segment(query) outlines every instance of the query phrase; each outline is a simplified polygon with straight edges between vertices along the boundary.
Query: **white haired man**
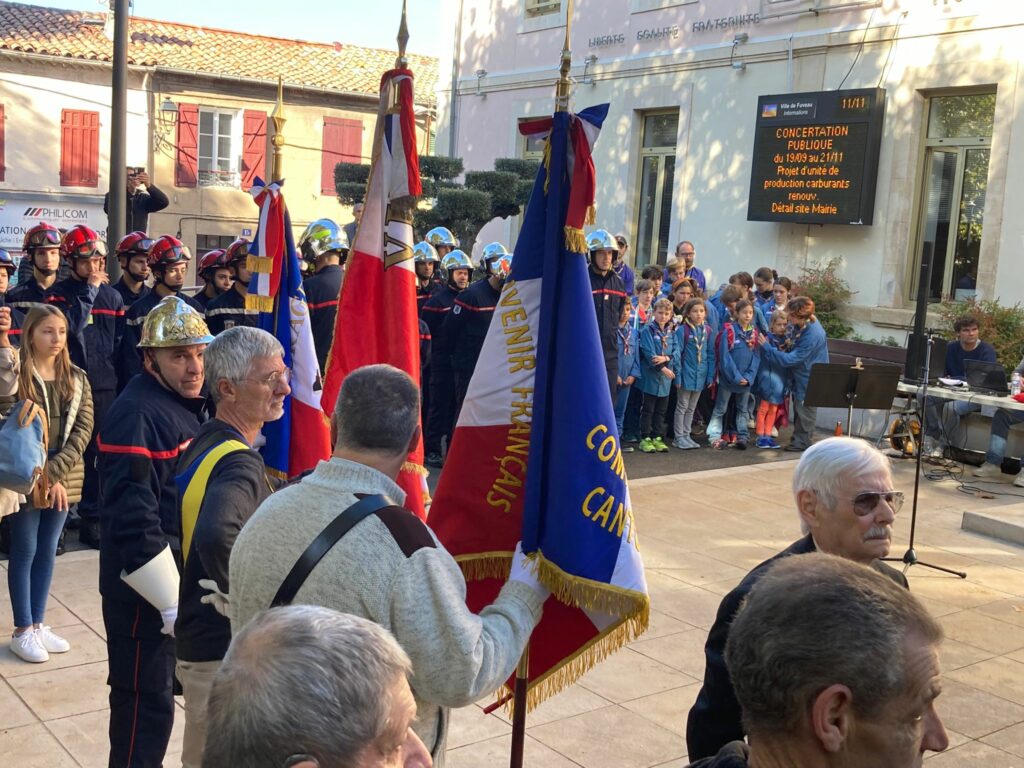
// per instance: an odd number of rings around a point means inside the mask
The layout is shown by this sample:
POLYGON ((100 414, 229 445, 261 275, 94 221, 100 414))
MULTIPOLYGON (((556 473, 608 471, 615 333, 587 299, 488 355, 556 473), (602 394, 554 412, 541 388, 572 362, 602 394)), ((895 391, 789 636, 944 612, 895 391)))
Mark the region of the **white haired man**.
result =
POLYGON ((689 768, 746 768, 750 766, 786 766, 790 768, 838 768, 842 766, 920 768, 927 751, 941 752, 948 747, 948 737, 934 703, 941 691, 939 648, 944 632, 927 610, 911 593, 871 568, 831 555, 813 553, 775 563, 753 588, 734 620, 725 655, 750 736, 750 745, 737 741, 723 746, 715 756, 693 762, 689 768))
POLYGON ((733 619, 747 594, 772 564, 787 557, 821 551, 876 568, 905 588, 909 586, 903 574, 878 560, 889 554, 893 523, 903 501, 903 494, 894 490, 889 458, 863 441, 849 437, 832 437, 815 444, 804 453, 793 474, 793 492, 804 536, 786 549, 754 568, 722 601, 705 646, 706 667, 703 684, 688 717, 686 734, 689 758, 695 760, 712 756, 726 743, 743 739, 745 732, 740 711, 725 662, 724 652, 733 619))
POLYGON ((430 768, 432 759, 411 725, 417 709, 408 681, 411 670, 411 660, 388 631, 368 620, 322 607, 302 605, 276 608, 259 614, 235 636, 213 683, 208 710, 210 732, 218 735, 206 745, 202 765, 207 768, 242 766, 249 768, 430 768))

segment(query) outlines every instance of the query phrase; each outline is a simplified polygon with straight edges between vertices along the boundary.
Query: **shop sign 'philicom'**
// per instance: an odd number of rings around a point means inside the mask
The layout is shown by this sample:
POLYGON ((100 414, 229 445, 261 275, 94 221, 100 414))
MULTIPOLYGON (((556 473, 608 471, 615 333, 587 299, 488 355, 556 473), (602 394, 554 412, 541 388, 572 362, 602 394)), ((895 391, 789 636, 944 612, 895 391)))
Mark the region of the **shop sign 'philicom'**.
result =
POLYGON ((762 96, 758 102, 747 220, 800 223, 871 225, 873 218, 876 180, 885 102, 885 89, 859 89, 762 96))

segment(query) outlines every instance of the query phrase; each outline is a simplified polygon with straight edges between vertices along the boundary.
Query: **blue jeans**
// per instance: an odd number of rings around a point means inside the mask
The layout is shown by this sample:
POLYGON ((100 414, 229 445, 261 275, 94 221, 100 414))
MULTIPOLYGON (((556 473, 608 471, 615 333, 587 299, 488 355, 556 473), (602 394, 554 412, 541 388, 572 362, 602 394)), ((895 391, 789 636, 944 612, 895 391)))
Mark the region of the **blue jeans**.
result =
POLYGON ((618 387, 614 403, 614 413, 619 436, 621 442, 623 435, 624 422, 627 406, 632 388, 632 384, 628 386, 618 387))
POLYGON ((10 516, 9 521, 11 542, 8 567, 8 585, 15 627, 23 627, 43 623, 55 560, 57 542, 68 513, 49 509, 42 510, 25 505, 20 511, 10 516))
POLYGON ((939 440, 943 443, 948 444, 962 417, 970 413, 980 411, 982 405, 959 400, 947 400, 943 398, 929 395, 926 400, 926 407, 925 432, 926 436, 939 440))
POLYGON ((738 438, 745 440, 749 438, 749 426, 751 396, 749 392, 734 393, 727 390, 723 387, 719 386, 713 412, 707 430, 707 436, 710 443, 721 438, 723 427, 723 419, 731 399, 735 401, 736 415, 736 427, 738 438))
POLYGON ((985 457, 985 462, 1000 466, 1005 456, 1008 433, 1011 426, 1017 424, 1024 423, 1024 412, 1015 410, 1011 411, 1000 409, 993 415, 989 447, 985 457))

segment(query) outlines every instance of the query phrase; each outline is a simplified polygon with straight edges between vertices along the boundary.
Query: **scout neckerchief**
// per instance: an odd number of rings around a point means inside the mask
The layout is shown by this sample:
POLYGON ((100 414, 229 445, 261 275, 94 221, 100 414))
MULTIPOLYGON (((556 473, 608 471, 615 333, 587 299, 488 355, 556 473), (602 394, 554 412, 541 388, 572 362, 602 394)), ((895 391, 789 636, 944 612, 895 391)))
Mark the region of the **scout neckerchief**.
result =
POLYGON ((698 368, 702 362, 702 354, 706 339, 708 324, 701 324, 699 334, 696 326, 687 319, 684 324, 691 330, 695 340, 697 360, 698 368))
POLYGON ((632 334, 628 322, 626 326, 620 326, 618 329, 619 336, 622 341, 624 353, 624 355, 628 357, 631 352, 630 338, 632 334))

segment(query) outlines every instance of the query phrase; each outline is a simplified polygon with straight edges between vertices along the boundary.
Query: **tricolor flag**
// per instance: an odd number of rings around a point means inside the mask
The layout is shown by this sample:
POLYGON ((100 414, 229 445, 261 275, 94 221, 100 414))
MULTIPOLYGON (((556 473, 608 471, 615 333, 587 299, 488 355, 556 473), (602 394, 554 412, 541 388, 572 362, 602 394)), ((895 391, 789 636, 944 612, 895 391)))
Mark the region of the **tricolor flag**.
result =
POLYGON ((331 455, 329 427, 320 408, 319 373, 306 299, 302 288, 300 266, 294 243, 290 219, 279 182, 267 185, 257 177, 251 192, 260 210, 258 230, 250 249, 247 266, 253 273, 246 298, 246 307, 260 310, 259 324, 261 328, 275 335, 284 347, 284 363, 292 370, 291 393, 285 401, 283 418, 264 424, 263 432, 266 442, 261 450, 268 470, 285 477, 296 476, 331 455))
POLYGON ((465 571, 470 608, 477 610, 492 602, 506 577, 516 542, 520 540, 552 594, 530 643, 528 707, 570 684, 608 654, 642 633, 648 624, 649 600, 589 285, 582 226, 592 213, 595 172, 590 153, 608 109, 604 104, 577 114, 563 113, 524 125, 524 130, 548 135, 544 166, 538 175, 515 250, 510 278, 504 287, 458 420, 452 446, 431 508, 430 525, 465 571))
MULTIPOLYGON (((330 415, 344 378, 350 372, 365 365, 387 363, 405 371, 419 383, 420 369, 418 319, 415 298, 412 219, 416 199, 421 192, 413 109, 413 74, 405 68, 387 71, 382 77, 370 171, 362 216, 350 252, 336 320, 334 340, 328 362, 322 401, 323 410, 330 415)), ((407 494, 405 507, 425 519, 425 476, 422 441, 410 455, 397 481, 407 494)))

